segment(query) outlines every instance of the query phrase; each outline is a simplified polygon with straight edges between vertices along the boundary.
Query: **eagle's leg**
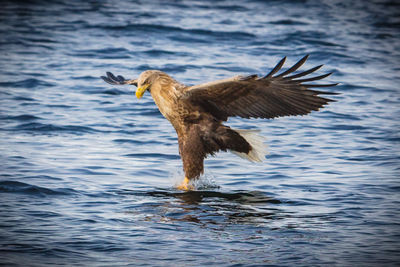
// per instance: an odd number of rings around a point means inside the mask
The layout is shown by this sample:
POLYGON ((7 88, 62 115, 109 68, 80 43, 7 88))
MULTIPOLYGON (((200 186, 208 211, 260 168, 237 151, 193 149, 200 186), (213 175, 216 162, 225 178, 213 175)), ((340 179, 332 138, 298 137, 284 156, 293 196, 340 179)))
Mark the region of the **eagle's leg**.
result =
POLYGON ((204 160, 205 156, 204 147, 201 137, 199 135, 199 130, 195 127, 193 127, 188 130, 185 135, 181 136, 178 135, 179 149, 182 160, 185 177, 183 181, 177 188, 181 190, 195 190, 194 186, 190 182, 190 181, 198 179, 203 172, 204 168, 204 160))

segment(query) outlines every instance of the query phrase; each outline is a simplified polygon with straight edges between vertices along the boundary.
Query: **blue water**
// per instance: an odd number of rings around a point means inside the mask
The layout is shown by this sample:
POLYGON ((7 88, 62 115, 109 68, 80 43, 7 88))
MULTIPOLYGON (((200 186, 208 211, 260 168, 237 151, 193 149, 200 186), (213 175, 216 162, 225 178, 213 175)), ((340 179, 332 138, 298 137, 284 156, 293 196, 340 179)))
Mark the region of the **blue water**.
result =
POLYGON ((0 265, 11 266, 207 266, 398 266, 400 259, 400 18, 400 5, 393 1, 254 1, 74 1, 59 0, 55 1, 10 1, 2 4, 0 13, 0 265), (134 87, 119 87, 106 84, 99 77, 109 71, 134 79, 145 69, 161 69, 186 84, 195 84, 240 74, 265 74, 284 56, 288 56, 288 66, 306 54, 311 55, 304 69, 325 63, 325 67, 317 73, 335 72, 326 81, 341 83, 334 90, 340 93, 328 107, 309 116, 262 120, 229 119, 228 125, 237 128, 258 128, 267 139, 269 154, 263 164, 252 164, 226 152, 206 160, 206 173, 197 191, 184 193, 173 188, 183 178, 175 131, 158 111, 148 93, 139 102, 134 95, 134 87))

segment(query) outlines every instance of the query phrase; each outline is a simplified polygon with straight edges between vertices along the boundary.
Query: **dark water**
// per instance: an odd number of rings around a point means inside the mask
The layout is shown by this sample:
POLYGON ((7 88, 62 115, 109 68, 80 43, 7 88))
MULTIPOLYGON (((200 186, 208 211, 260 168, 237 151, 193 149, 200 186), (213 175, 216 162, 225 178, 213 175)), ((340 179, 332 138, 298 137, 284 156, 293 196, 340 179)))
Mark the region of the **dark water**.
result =
POLYGON ((6 266, 134 266, 138 265, 157 266, 308 266, 312 265, 347 266, 394 266, 400 262, 400 88, 400 6, 394 1, 138 1, 59 1, 4 2, 0 11, 0 133, 1 137, 0 204, 0 262, 6 266), (197 192, 185 192, 174 190, 174 184, 183 177, 175 132, 158 111, 148 94, 139 102, 133 95, 134 87, 115 87, 105 84, 99 77, 107 71, 133 78, 146 69, 161 69, 189 85, 239 74, 265 73, 285 55, 291 64, 306 54, 311 54, 305 68, 325 63, 322 73, 334 71, 328 82, 339 82, 337 101, 322 111, 309 116, 264 120, 231 119, 228 124, 237 128, 259 128, 268 139, 270 153, 264 164, 252 164, 225 152, 206 160, 206 175, 197 192))

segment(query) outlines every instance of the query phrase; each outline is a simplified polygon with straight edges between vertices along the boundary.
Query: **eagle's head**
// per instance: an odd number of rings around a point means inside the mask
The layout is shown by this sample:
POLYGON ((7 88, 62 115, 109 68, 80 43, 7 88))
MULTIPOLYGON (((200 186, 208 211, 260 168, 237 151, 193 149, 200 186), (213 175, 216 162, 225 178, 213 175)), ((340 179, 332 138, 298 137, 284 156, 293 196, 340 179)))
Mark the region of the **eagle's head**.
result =
POLYGON ((160 71, 156 70, 148 70, 141 73, 137 81, 137 85, 136 96, 137 98, 141 98, 145 92, 145 91, 149 91, 150 93, 151 88, 158 80, 161 76, 166 75, 166 74, 160 71))
POLYGON ((122 85, 126 84, 133 85, 137 87, 136 94, 137 98, 141 98, 146 91, 151 91, 151 88, 163 88, 169 90, 175 86, 178 82, 164 72, 157 70, 147 70, 140 74, 138 79, 133 79, 129 80, 120 75, 116 76, 110 72, 106 72, 107 76, 100 76, 104 81, 110 84, 117 85, 122 85))

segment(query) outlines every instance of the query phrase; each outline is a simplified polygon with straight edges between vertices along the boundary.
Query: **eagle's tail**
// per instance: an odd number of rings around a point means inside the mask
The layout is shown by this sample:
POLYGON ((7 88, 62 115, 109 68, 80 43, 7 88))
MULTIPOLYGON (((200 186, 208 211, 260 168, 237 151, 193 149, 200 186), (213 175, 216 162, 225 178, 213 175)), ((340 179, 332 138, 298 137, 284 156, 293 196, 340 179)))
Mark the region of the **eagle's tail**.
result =
POLYGON ((252 162, 261 162, 264 160, 267 153, 267 146, 264 142, 266 138, 258 134, 261 130, 249 130, 235 129, 231 129, 235 131, 240 135, 250 144, 251 148, 251 150, 247 153, 243 153, 231 150, 231 152, 237 155, 242 158, 246 159, 252 162))

